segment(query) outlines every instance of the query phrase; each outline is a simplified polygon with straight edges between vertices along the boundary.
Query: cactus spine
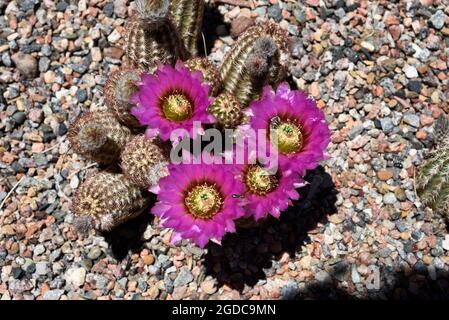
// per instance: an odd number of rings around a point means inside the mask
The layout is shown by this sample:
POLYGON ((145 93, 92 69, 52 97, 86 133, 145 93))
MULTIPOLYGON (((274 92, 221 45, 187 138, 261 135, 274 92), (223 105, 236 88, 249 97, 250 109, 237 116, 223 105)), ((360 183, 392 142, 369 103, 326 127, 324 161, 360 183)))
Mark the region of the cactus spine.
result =
POLYGON ((156 69, 158 63, 165 64, 174 64, 178 59, 182 59, 184 55, 182 44, 175 27, 169 18, 168 4, 169 0, 136 0, 137 14, 127 22, 125 27, 126 31, 125 39, 127 45, 126 52, 128 60, 128 64, 135 69, 141 69, 147 72, 153 73, 156 69))
POLYGON ((290 51, 288 37, 287 33, 274 23, 262 23, 248 29, 243 33, 225 57, 221 67, 220 74, 224 92, 234 95, 241 104, 245 107, 253 100, 258 98, 264 85, 268 84, 276 86, 283 79, 286 73, 288 60, 290 56, 290 51))
POLYGON ((141 127, 137 119, 130 113, 131 109, 134 105, 130 100, 133 94, 137 92, 140 79, 140 73, 136 70, 124 68, 120 68, 110 74, 110 76, 104 87, 105 102, 108 109, 122 123, 128 127, 133 128, 137 128, 141 127))
POLYGON ((170 3, 170 11, 172 19, 183 41, 189 56, 196 56, 198 53, 198 42, 201 30, 201 27, 204 14, 204 0, 172 0, 170 3))
POLYGON ((76 217, 75 225, 78 230, 84 233, 91 228, 101 231, 108 231, 140 214, 149 203, 149 199, 142 192, 138 187, 128 180, 121 174, 116 174, 105 172, 101 172, 89 178, 80 186, 76 192, 72 203, 72 207, 76 217))
POLYGON ((131 131, 119 123, 112 113, 108 112, 90 112, 82 115, 70 126, 68 138, 74 150, 78 153, 91 160, 96 161, 102 164, 111 164, 117 160, 123 147, 131 137, 131 131))
POLYGON ((143 135, 140 135, 133 138, 126 146, 121 156, 122 162, 122 168, 125 175, 128 179, 140 187, 147 188, 157 185, 160 179, 168 175, 168 151, 157 138, 149 139, 143 135))

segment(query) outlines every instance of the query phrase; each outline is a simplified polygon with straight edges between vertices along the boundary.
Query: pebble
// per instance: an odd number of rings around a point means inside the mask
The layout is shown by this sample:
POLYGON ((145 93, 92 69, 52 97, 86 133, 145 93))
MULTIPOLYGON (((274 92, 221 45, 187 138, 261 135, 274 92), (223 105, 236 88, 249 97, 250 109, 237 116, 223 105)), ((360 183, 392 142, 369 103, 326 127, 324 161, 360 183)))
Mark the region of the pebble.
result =
POLYGON ((182 267, 178 275, 174 281, 173 285, 175 286, 173 287, 180 287, 185 285, 189 283, 193 280, 193 276, 191 272, 187 267, 182 267))
POLYGON ((85 281, 86 275, 86 270, 83 268, 72 268, 68 270, 67 271, 65 275, 65 279, 69 285, 71 285, 75 287, 79 287, 83 286, 85 281))
POLYGON ((27 78, 33 78, 37 76, 38 70, 38 64, 36 58, 29 54, 25 54, 21 52, 19 52, 12 55, 11 59, 15 64, 20 73, 27 78))
POLYGON ((446 17, 443 11, 442 10, 438 10, 431 16, 430 21, 435 28, 439 30, 442 29, 445 23, 445 19, 446 17))

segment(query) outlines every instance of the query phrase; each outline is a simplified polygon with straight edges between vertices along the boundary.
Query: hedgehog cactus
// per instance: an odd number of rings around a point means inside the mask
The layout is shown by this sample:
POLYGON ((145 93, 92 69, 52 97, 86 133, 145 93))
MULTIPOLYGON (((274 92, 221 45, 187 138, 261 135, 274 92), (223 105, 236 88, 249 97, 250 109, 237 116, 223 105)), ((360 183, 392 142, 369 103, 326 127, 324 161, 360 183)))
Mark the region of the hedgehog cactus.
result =
POLYGON ((421 166, 417 175, 417 192, 423 204, 430 207, 439 214, 444 214, 446 219, 449 221, 449 148, 448 142, 449 134, 449 119, 444 115, 437 120, 434 129, 435 141, 438 147, 429 154, 427 159, 421 166))
POLYGON ((136 0, 137 14, 128 21, 125 27, 127 32, 125 38, 127 46, 126 51, 128 63, 132 68, 139 69, 152 73, 156 70, 158 64, 174 64, 178 59, 182 59, 184 55, 182 42, 179 37, 176 28, 171 21, 169 17, 169 0, 136 0))
POLYGON ((145 196, 139 188, 130 181, 126 179, 124 175, 105 172, 101 172, 89 178, 80 186, 76 192, 72 202, 73 210, 76 216, 75 223, 76 229, 82 233, 86 233, 89 229, 93 228, 100 231, 108 231, 140 214, 146 208, 149 203, 149 198, 145 196))
POLYGON ((203 0, 172 0, 170 3, 170 13, 173 21, 178 31, 188 53, 192 57, 198 55, 198 43, 204 12, 205 5, 203 0))
POLYGON ((121 156, 122 162, 122 168, 125 175, 128 179, 140 187, 145 188, 149 188, 157 185, 160 179, 168 175, 167 167, 168 163, 168 151, 157 138, 147 139, 144 135, 140 135, 133 138, 126 146, 121 156))
POLYGON ((235 129, 238 125, 242 124, 244 116, 241 105, 234 96, 227 93, 222 93, 217 97, 212 105, 208 107, 208 112, 214 116, 217 121, 218 126, 223 129, 235 129))
POLYGON ((123 124, 131 128, 139 128, 140 125, 137 119, 129 113, 134 105, 130 100, 131 96, 138 91, 138 85, 140 81, 140 73, 136 70, 125 68, 121 68, 111 73, 111 74, 104 87, 105 102, 108 109, 123 124))
POLYGON ((186 66, 192 71, 200 71, 203 76, 203 82, 210 86, 210 95, 215 96, 221 87, 220 77, 218 68, 208 59, 199 57, 195 57, 186 61, 186 66))
POLYGON ((122 149, 131 136, 130 129, 120 124, 111 112, 91 112, 82 115, 76 119, 69 129, 68 138, 74 150, 78 153, 91 160, 96 161, 102 164, 111 164, 119 158, 122 149))
POLYGON ((220 74, 224 91, 235 96, 240 103, 245 107, 249 104, 249 102, 258 98, 264 85, 270 84, 275 86, 284 78, 287 70, 287 65, 290 54, 289 42, 287 33, 274 23, 262 23, 248 29, 243 33, 225 57, 221 67, 220 74))

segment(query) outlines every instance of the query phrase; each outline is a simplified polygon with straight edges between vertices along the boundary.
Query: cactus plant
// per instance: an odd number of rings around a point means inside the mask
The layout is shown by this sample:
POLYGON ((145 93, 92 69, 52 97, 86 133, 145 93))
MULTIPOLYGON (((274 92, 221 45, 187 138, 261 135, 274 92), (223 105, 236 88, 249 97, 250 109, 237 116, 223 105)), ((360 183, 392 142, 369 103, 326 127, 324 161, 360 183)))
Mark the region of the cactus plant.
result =
POLYGON ((100 231, 108 231, 140 214, 146 208, 149 203, 149 198, 145 196, 139 188, 121 174, 116 174, 105 172, 100 172, 86 180, 77 190, 73 199, 72 205, 73 211, 76 215, 75 224, 77 230, 82 233, 86 233, 89 229, 93 228, 100 231))
POLYGON ((128 60, 128 64, 135 69, 141 69, 151 73, 155 71, 158 63, 167 64, 174 64, 177 60, 184 57, 184 51, 182 42, 175 27, 169 18, 169 12, 168 8, 169 4, 169 0, 136 0, 137 13, 127 23, 125 27, 126 31, 125 40, 127 45, 126 52, 128 60))
POLYGON ((222 129, 235 129, 238 125, 242 124, 244 116, 241 104, 237 101, 235 97, 227 93, 221 93, 215 100, 213 104, 208 107, 208 112, 214 116, 217 121, 217 125, 222 129))
POLYGON ((423 204, 430 207, 438 213, 445 215, 445 217, 449 222, 449 147, 448 143, 449 133, 449 120, 447 116, 443 114, 436 122, 434 128, 434 139, 436 143, 436 148, 426 156, 427 158, 420 167, 416 179, 416 185, 418 194, 423 204))
POLYGON ((186 61, 186 66, 192 71, 200 71, 203 76, 203 82, 210 86, 210 95, 215 96, 221 87, 219 72, 218 68, 208 59, 199 57, 195 57, 186 61))
POLYGON ((187 51, 190 56, 196 56, 198 53, 198 43, 204 12, 204 0, 170 0, 170 11, 171 17, 177 29, 187 51))
POLYGON ((276 86, 284 77, 287 70, 287 64, 290 54, 290 47, 287 32, 283 30, 277 25, 273 23, 262 23, 250 28, 241 35, 225 57, 220 70, 220 75, 224 91, 235 96, 240 103, 245 107, 253 100, 258 98, 264 85, 268 84, 276 86))
POLYGON ((126 177, 131 181, 140 187, 147 188, 157 185, 160 179, 168 175, 167 167, 168 163, 168 149, 156 138, 149 139, 142 135, 138 135, 131 140, 126 146, 121 156, 121 166, 126 177))
POLYGON ((140 81, 140 72, 127 68, 120 68, 111 73, 104 87, 105 102, 109 111, 112 112, 119 121, 128 127, 133 128, 137 128, 141 127, 137 119, 129 113, 134 105, 130 100, 131 96, 138 91, 138 85, 140 81))
POLYGON ((68 138, 74 150, 78 153, 91 160, 96 161, 102 164, 111 164, 119 158, 122 149, 131 136, 131 130, 119 123, 112 113, 108 112, 90 112, 84 114, 77 118, 75 122, 70 126, 68 138))

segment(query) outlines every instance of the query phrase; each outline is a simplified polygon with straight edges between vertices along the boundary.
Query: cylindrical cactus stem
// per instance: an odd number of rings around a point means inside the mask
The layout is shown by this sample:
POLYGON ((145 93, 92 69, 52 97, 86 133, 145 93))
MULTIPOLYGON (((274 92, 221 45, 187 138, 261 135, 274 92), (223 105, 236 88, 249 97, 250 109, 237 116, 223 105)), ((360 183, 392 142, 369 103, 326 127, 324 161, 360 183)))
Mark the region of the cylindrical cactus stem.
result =
POLYGON ((158 184, 159 180, 168 175, 169 151, 158 138, 147 138, 143 135, 138 135, 131 140, 126 146, 121 156, 121 165, 124 175, 135 184, 142 188, 150 188, 158 184))
POLYGON ((158 64, 170 64, 174 65, 178 59, 184 59, 184 48, 175 26, 171 21, 168 8, 169 4, 169 0, 137 0, 136 3, 137 12, 127 23, 125 27, 126 31, 125 39, 127 60, 130 67, 152 73, 156 70, 158 64))
POLYGON ((195 57, 190 59, 185 62, 186 66, 192 71, 200 71, 203 76, 203 82, 210 86, 210 95, 214 96, 218 93, 221 88, 220 76, 218 68, 212 63, 209 59, 201 57, 195 57))
POLYGON ((192 57, 198 55, 198 42, 200 35, 204 12, 205 5, 203 0, 172 0, 170 3, 170 11, 171 17, 182 39, 188 54, 192 57))
POLYGON ((130 100, 133 94, 139 90, 140 76, 140 71, 123 67, 116 70, 110 74, 109 78, 104 87, 105 102, 109 111, 112 112, 119 121, 130 128, 134 129, 141 128, 139 121, 130 113, 131 108, 135 106, 130 100))
POLYGON ((75 152, 80 154, 89 159, 104 164, 111 164, 119 158, 122 149, 131 137, 131 130, 119 123, 112 113, 108 112, 90 112, 79 116, 69 129, 68 138, 75 152))
POLYGON ((253 100, 258 98, 264 85, 269 84, 275 86, 284 78, 288 67, 288 62, 290 55, 290 43, 287 32, 274 23, 262 23, 248 29, 243 33, 225 57, 220 70, 220 75, 224 92, 234 95, 241 104, 245 107, 253 100))
POLYGON ((139 187, 135 185, 121 174, 115 174, 107 172, 100 172, 86 180, 77 190, 74 196, 72 204, 72 208, 75 215, 74 225, 79 232, 85 233, 90 229, 95 229, 99 231, 109 231, 121 224, 139 215, 149 204, 150 198, 145 196, 139 187))
POLYGON ((213 104, 208 107, 208 112, 216 118, 217 124, 220 129, 234 129, 242 123, 244 118, 244 115, 241 104, 239 103, 235 97, 228 93, 221 93, 215 100, 213 104))

